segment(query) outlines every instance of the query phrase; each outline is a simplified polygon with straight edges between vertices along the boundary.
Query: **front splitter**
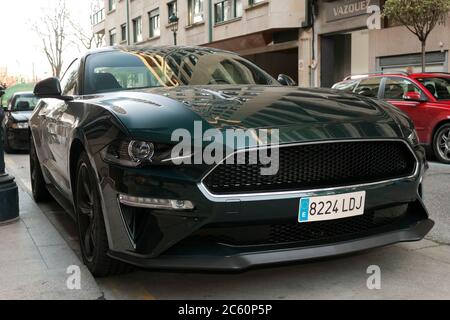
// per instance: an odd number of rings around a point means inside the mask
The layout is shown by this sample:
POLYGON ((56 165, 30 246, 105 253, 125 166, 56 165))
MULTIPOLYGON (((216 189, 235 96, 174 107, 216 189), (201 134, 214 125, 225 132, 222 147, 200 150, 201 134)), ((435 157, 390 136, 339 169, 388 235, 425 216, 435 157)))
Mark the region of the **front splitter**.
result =
POLYGON ((125 254, 112 252, 108 253, 111 257, 139 267, 154 269, 177 270, 196 270, 219 271, 239 271, 259 266, 268 265, 284 264, 295 262, 312 260, 349 254, 402 242, 410 242, 422 240, 427 233, 433 228, 434 223, 431 219, 422 220, 407 228, 348 241, 319 246, 305 247, 249 252, 232 255, 216 255, 218 256, 197 254, 193 255, 173 254, 164 254, 156 258, 147 259, 125 254))

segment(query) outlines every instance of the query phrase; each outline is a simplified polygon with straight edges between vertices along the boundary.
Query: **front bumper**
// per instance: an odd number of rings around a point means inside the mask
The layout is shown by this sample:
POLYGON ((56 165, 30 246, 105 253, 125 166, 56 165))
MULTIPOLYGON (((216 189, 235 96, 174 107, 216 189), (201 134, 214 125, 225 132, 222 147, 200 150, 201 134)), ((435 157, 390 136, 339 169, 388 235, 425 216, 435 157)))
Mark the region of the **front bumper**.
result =
POLYGON ((260 265, 314 259, 345 254, 405 241, 419 241, 434 227, 421 198, 421 184, 426 165, 424 153, 417 151, 418 165, 413 176, 375 183, 322 190, 304 191, 265 195, 238 195, 219 197, 207 193, 200 182, 209 168, 195 166, 127 168, 106 164, 97 153, 94 159, 99 176, 100 188, 111 257, 139 266, 151 268, 238 270, 260 265), (274 224, 283 226, 287 224, 290 232, 298 227, 299 198, 322 196, 350 192, 366 191, 366 211, 360 222, 348 221, 347 226, 341 228, 341 220, 333 220, 335 224, 324 225, 328 231, 323 236, 314 228, 305 231, 312 237, 307 241, 297 233, 295 237, 288 236, 277 242, 259 236, 255 230, 262 229, 261 235, 268 233, 263 229, 274 224), (147 198, 183 200, 191 201, 196 209, 177 211, 139 208, 120 203, 119 195, 147 198), (256 239, 236 239, 223 242, 221 237, 196 237, 200 234, 218 229, 233 230, 237 238, 242 234, 255 234, 256 239), (385 217, 385 211, 392 211, 393 215, 389 223, 372 225, 370 221, 385 217), (358 223, 363 223, 359 233, 358 223), (334 233, 334 228, 342 229, 334 233))

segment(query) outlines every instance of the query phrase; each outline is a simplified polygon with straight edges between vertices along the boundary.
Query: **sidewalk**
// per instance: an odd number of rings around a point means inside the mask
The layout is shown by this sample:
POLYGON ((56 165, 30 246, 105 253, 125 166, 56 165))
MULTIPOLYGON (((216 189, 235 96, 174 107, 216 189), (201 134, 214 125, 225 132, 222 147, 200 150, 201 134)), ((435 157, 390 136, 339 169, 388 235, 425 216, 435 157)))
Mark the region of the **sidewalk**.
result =
POLYGON ((103 296, 94 279, 79 259, 27 193, 23 191, 23 187, 19 182, 20 214, 20 220, 16 223, 5 225, 0 225, 0 299, 59 299, 63 300, 70 299, 99 299, 103 296), (81 290, 71 290, 67 288, 66 282, 70 274, 66 274, 68 266, 79 266, 81 270, 81 290))

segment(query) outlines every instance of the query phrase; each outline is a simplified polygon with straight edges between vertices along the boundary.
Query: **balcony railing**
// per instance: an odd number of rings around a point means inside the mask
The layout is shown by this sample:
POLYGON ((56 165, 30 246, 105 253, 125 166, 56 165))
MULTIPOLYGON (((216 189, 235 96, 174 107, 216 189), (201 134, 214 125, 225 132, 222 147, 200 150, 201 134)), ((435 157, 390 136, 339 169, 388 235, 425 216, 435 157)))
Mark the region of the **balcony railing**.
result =
POLYGON ((94 13, 91 17, 91 22, 93 26, 98 24, 99 23, 104 21, 105 19, 105 9, 103 8, 94 13))

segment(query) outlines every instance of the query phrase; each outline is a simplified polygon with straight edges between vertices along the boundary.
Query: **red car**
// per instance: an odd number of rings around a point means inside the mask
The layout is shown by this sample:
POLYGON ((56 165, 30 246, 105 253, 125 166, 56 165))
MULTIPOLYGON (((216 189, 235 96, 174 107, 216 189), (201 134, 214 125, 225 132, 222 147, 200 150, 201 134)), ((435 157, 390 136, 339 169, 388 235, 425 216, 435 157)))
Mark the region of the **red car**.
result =
POLYGON ((393 74, 374 74, 348 77, 343 81, 333 86, 334 89, 351 92, 366 96, 384 100, 404 111, 414 121, 420 142, 435 154, 437 159, 441 162, 450 164, 450 73, 418 73, 414 74, 400 73, 393 74))

